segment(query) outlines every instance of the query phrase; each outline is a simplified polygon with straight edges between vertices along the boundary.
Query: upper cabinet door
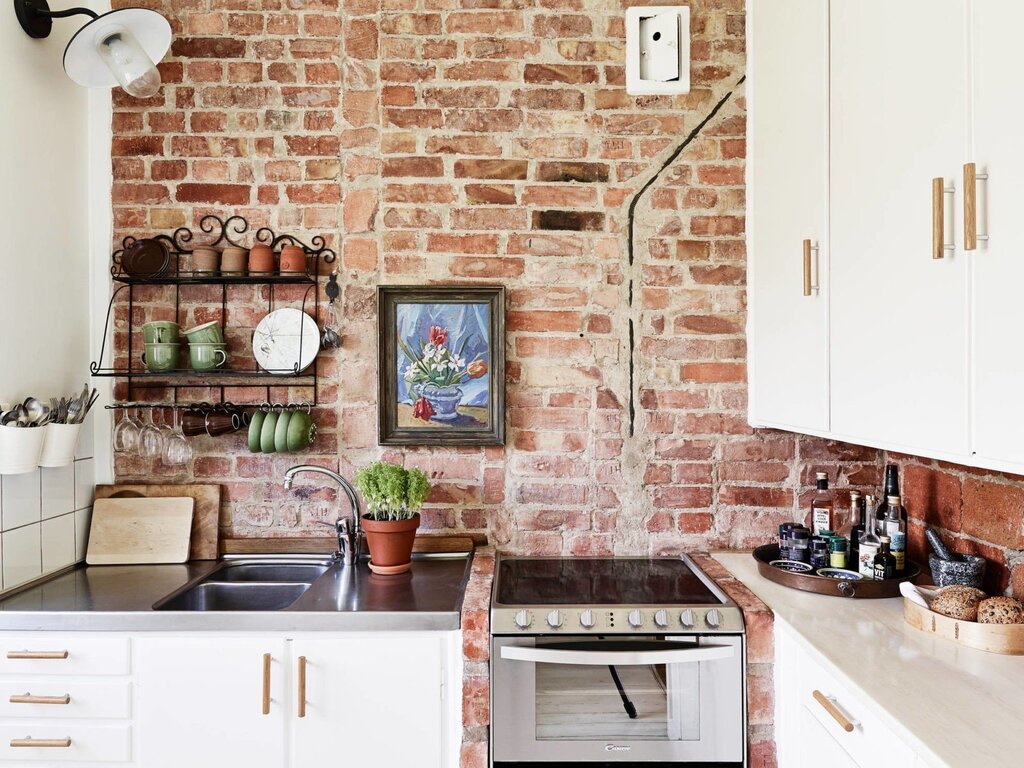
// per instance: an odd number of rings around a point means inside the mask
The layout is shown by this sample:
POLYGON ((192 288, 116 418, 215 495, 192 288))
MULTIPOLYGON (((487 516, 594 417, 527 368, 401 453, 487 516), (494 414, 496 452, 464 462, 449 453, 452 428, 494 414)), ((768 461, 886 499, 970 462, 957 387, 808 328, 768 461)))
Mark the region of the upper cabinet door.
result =
POLYGON ((1024 304, 1020 292, 1024 281, 1024 229, 1019 225, 1024 204, 1024 152, 1021 147, 1021 127, 1024 111, 1017 96, 1024 57, 1019 38, 1024 19, 1024 5, 1017 0, 973 0, 973 145, 965 160, 976 164, 976 173, 989 175, 989 180, 977 181, 977 232, 990 240, 979 240, 970 257, 973 273, 973 450, 983 465, 1024 464, 1024 406, 1021 396, 1024 391, 1024 304))
POLYGON ((967 141, 966 0, 831 0, 830 174, 831 432, 838 437, 865 444, 901 449, 927 456, 968 456, 968 261, 959 235, 954 249, 946 250, 961 222, 955 203, 962 199, 962 155, 967 141), (933 178, 957 190, 933 202, 933 178), (944 223, 938 259, 933 258, 933 225, 944 223))
POLYGON ((828 255, 827 251, 828 75, 828 0, 758 0, 748 2, 748 207, 747 226, 749 309, 750 423, 798 430, 823 431, 828 429, 828 255), (805 276, 805 240, 810 259, 805 276))

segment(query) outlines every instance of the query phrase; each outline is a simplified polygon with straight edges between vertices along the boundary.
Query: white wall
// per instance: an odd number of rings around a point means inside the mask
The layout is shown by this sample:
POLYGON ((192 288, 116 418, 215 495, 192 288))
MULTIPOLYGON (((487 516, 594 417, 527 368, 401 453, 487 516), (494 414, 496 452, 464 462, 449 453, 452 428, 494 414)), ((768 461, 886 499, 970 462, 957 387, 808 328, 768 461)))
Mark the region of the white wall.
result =
MULTIPOLYGON (((54 21, 52 36, 42 41, 29 38, 17 23, 10 2, 0 6, 0 247, 0 402, 16 402, 31 394, 44 398, 76 392, 89 380, 89 364, 97 352, 109 292, 110 206, 110 91, 87 91, 69 80, 62 70, 65 43, 87 20, 86 16, 54 21)), ((90 418, 79 445, 78 459, 69 467, 0 478, 0 589, 5 590, 81 559, 95 478, 109 479, 109 421, 100 408, 90 418)), ((110 4, 95 1, 83 3, 102 13, 110 4)))

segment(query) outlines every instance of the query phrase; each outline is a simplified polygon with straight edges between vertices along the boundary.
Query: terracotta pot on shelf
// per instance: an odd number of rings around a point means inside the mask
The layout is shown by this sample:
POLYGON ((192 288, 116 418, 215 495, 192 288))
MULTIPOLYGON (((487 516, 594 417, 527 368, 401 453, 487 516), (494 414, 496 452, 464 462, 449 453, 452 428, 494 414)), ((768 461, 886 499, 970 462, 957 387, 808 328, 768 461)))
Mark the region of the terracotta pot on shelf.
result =
POLYGON ((215 273, 219 270, 220 254, 215 249, 208 247, 196 247, 193 251, 192 255, 193 261, 193 270, 197 273, 215 273))
POLYGON ((256 244, 249 251, 248 270, 250 274, 266 274, 273 273, 275 269, 275 260, 273 251, 268 244, 256 244))
POLYGON ((364 515, 361 521, 363 531, 365 532, 371 560, 369 566, 374 573, 384 575, 406 573, 411 567, 411 556, 417 530, 421 520, 420 515, 416 514, 412 519, 397 521, 375 521, 364 515))
POLYGON ((281 274, 301 274, 306 272, 306 255, 304 251, 301 247, 294 245, 287 245, 282 248, 280 260, 280 270, 281 274))
POLYGON ((245 249, 240 247, 231 246, 225 248, 222 254, 221 265, 221 274, 227 276, 243 276, 246 272, 248 260, 248 253, 245 249))

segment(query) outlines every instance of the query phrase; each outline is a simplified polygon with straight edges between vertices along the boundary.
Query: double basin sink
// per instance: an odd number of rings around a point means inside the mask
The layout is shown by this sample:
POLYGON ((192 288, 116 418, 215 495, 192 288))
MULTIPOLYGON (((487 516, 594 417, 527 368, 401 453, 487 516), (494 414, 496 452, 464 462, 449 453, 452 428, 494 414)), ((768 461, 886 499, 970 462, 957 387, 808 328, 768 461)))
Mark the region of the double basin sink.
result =
POLYGON ((322 576, 332 567, 333 561, 329 559, 308 559, 297 558, 266 560, 259 559, 226 561, 197 583, 173 594, 154 605, 154 610, 167 611, 276 611, 285 609, 293 604, 322 576))

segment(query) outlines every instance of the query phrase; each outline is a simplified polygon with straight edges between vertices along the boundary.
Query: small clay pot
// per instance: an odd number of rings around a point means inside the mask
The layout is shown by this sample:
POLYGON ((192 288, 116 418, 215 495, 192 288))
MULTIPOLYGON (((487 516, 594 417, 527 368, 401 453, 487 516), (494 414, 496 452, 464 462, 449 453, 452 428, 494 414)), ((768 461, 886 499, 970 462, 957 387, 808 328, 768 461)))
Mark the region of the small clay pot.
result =
POLYGON ((193 264, 193 271, 197 273, 215 273, 219 270, 220 260, 220 255, 215 249, 207 247, 198 247, 193 250, 192 256, 193 264))
POLYGON ((221 274, 228 276, 234 276, 245 275, 249 256, 247 251, 243 248, 232 246, 224 248, 221 259, 221 274))
POLYGON ((305 273, 306 269, 306 256, 304 251, 301 247, 294 245, 287 245, 282 248, 280 260, 280 274, 288 274, 305 273))
POLYGON ((411 556, 417 530, 421 520, 418 513, 412 519, 397 521, 375 521, 364 515, 361 520, 362 528, 366 535, 371 559, 369 566, 374 573, 385 575, 404 573, 411 569, 411 556))
POLYGON ((274 254, 269 245, 263 244, 256 244, 249 251, 248 270, 250 274, 265 274, 275 272, 275 261, 274 254))

